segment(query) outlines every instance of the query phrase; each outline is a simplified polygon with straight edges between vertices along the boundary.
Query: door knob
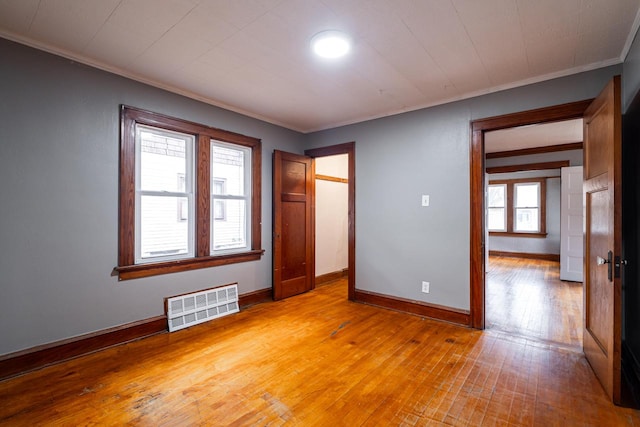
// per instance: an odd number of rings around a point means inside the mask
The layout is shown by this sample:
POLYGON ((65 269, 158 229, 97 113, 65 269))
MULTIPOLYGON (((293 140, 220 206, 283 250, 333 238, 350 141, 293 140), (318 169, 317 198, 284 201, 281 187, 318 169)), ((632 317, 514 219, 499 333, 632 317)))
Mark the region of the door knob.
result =
MULTIPOLYGON (((613 271, 612 266, 613 255, 612 251, 608 251, 607 257, 606 259, 599 256, 596 257, 596 259, 597 265, 601 265, 608 264, 608 279, 609 281, 613 281, 613 271)), ((618 273, 615 277, 619 277, 618 273)))

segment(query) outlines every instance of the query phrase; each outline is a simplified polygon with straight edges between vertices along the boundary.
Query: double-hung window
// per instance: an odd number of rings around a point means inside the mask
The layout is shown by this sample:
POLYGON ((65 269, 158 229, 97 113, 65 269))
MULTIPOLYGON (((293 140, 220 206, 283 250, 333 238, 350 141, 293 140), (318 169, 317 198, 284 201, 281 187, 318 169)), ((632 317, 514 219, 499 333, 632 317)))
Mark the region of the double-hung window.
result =
POLYGON ((251 234, 251 224, 246 213, 251 212, 251 189, 249 185, 251 178, 250 169, 246 166, 251 164, 251 150, 236 145, 214 140, 211 140, 211 175, 215 177, 213 181, 211 198, 212 208, 211 207, 213 229, 211 235, 211 253, 216 254, 246 248, 248 243, 247 236, 251 234))
POLYGON ((194 191, 193 178, 195 141, 193 135, 175 132, 139 124, 135 129, 136 175, 135 224, 135 264, 189 258, 194 256, 194 213, 193 209, 194 191))
POLYGON ((264 252, 261 248, 260 140, 242 135, 129 107, 123 106, 121 112, 119 235, 118 275, 121 280, 259 259, 264 252))
POLYGON ((491 235, 507 235, 527 237, 546 237, 546 208, 545 204, 546 178, 533 178, 531 179, 518 179, 494 181, 489 182, 487 196, 487 227, 491 235))
POLYGON ((506 204, 507 200, 507 188, 506 184, 488 185, 488 195, 487 199, 488 211, 488 227, 489 231, 507 231, 507 208, 506 204))
POLYGON ((514 228, 514 232, 540 232, 540 193, 541 185, 538 181, 531 183, 514 183, 514 211, 515 209, 514 228))

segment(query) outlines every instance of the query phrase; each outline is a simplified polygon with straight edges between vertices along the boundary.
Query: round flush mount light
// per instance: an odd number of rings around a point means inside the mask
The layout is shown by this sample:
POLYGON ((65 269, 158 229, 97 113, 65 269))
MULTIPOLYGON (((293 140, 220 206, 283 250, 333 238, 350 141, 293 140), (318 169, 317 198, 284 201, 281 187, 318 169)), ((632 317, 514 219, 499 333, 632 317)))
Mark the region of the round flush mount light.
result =
POLYGON ((320 57, 332 59, 341 57, 345 55, 349 52, 351 45, 350 39, 346 34, 339 31, 331 30, 323 31, 315 35, 311 40, 311 47, 314 53, 320 57))

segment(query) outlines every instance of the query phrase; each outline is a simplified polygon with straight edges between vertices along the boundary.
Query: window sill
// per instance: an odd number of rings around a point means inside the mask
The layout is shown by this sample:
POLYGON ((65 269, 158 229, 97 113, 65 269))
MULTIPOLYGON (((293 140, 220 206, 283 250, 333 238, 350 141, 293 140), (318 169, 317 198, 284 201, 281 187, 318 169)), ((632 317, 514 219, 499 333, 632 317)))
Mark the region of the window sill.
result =
POLYGON ((534 233, 512 232, 497 232, 493 231, 495 232, 489 232, 490 237, 491 236, 498 237, 515 237, 538 238, 546 238, 547 234, 546 232, 544 233, 540 233, 538 232, 534 233))
POLYGON ((187 271, 218 266, 259 260, 265 251, 262 249, 240 253, 236 253, 227 255, 215 256, 199 257, 158 263, 142 264, 126 266, 119 266, 114 268, 114 275, 117 274, 119 280, 127 280, 158 275, 184 271, 187 271))

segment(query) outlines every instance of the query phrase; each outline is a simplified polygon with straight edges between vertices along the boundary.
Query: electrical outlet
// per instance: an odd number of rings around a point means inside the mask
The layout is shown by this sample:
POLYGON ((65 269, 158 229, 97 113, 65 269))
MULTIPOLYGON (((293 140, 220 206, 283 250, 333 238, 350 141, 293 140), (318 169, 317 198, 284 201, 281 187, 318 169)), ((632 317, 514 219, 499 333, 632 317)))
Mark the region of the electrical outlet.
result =
POLYGON ((422 283, 422 292, 425 293, 429 293, 430 291, 430 282, 424 281, 422 283))

